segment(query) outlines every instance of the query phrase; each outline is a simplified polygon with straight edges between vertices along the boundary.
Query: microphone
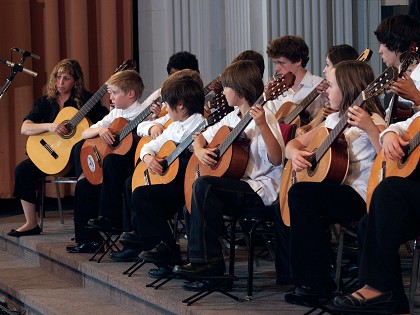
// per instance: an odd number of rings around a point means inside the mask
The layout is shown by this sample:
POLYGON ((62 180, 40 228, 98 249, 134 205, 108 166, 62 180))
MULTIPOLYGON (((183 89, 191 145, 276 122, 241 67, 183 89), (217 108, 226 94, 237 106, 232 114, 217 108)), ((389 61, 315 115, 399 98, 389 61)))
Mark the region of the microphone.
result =
POLYGON ((0 58, 0 62, 1 62, 8 66, 12 68, 16 71, 23 72, 30 75, 34 77, 38 77, 36 76, 39 74, 31 70, 24 68, 22 65, 16 64, 12 62, 6 60, 2 58, 0 58))
POLYGON ((12 50, 20 53, 24 55, 23 56, 27 57, 29 56, 31 57, 39 60, 40 58, 40 56, 31 52, 25 50, 20 48, 14 47, 13 46, 12 50))

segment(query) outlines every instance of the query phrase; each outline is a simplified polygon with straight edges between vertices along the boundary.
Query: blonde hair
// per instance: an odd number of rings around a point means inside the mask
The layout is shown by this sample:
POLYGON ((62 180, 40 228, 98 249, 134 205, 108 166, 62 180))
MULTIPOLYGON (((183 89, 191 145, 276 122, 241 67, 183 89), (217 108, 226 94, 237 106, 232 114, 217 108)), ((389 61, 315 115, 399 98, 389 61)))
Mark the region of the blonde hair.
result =
POLYGON ((78 108, 82 107, 82 97, 84 89, 84 77, 82 69, 78 61, 73 59, 63 59, 56 65, 50 75, 48 82, 45 87, 45 94, 50 102, 57 101, 59 94, 56 84, 56 79, 58 74, 62 73, 71 75, 74 79, 75 83, 72 90, 72 94, 78 108))
POLYGON ((125 70, 116 73, 112 75, 106 83, 108 86, 111 85, 115 86, 119 89, 126 95, 130 90, 134 91, 136 99, 140 98, 142 94, 144 89, 144 85, 142 79, 137 71, 133 70, 125 70))

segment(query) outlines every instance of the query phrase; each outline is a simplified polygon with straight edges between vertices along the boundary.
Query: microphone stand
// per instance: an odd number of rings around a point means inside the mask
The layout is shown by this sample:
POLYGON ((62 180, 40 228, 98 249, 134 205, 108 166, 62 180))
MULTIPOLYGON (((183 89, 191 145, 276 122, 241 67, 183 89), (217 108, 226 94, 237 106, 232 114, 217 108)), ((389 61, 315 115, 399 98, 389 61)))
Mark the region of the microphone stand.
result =
POLYGON ((13 80, 18 71, 18 66, 22 66, 25 60, 26 60, 26 56, 24 55, 23 55, 18 64, 13 67, 12 66, 11 72, 7 79, 5 84, 2 87, 0 91, 0 99, 1 99, 9 87, 10 87, 11 83, 13 80))

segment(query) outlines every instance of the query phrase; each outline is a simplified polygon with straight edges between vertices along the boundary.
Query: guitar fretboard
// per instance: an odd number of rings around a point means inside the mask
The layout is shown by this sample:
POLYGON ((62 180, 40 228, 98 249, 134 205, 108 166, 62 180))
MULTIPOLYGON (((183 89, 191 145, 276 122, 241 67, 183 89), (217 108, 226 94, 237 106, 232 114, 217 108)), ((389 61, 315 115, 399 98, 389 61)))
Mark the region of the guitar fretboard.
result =
POLYGON ((317 88, 316 88, 310 92, 290 113, 284 118, 284 122, 285 124, 289 124, 293 122, 303 110, 304 110, 317 98, 319 94, 317 90, 317 88))
POLYGON ((118 141, 121 142, 127 135, 131 133, 131 132, 137 125, 143 121, 151 114, 152 114, 151 110, 151 106, 155 103, 158 102, 162 102, 162 99, 160 95, 157 99, 156 99, 149 105, 137 116, 131 121, 117 134, 118 136, 118 141))
POLYGON ((89 99, 75 115, 71 118, 69 122, 74 129, 95 105, 105 94, 107 91, 107 84, 103 84, 97 92, 89 99))

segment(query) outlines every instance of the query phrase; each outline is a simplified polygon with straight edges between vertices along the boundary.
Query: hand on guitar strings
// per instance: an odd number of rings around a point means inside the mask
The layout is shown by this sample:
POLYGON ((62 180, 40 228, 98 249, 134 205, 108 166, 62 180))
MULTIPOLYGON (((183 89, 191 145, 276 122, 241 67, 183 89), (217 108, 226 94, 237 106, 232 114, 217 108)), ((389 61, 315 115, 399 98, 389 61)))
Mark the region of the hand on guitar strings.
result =
POLYGON ((403 150, 403 148, 409 144, 409 142, 408 141, 404 141, 401 137, 394 132, 390 131, 385 133, 382 139, 382 151, 381 151, 383 159, 387 160, 389 159, 393 161, 396 161, 402 158, 405 154, 403 150))
POLYGON ((200 162, 205 165, 209 165, 209 166, 217 164, 217 162, 215 158, 217 158, 217 154, 213 151, 215 151, 218 149, 216 148, 209 148, 203 147, 205 148, 195 148, 194 154, 195 154, 200 162))
POLYGON ((327 90, 329 87, 329 85, 325 79, 324 81, 319 84, 316 89, 317 89, 317 92, 322 96, 328 99, 329 95, 328 96, 327 90))
POLYGON ((60 123, 62 124, 54 125, 56 124, 51 124, 51 129, 50 127, 51 132, 53 132, 61 136, 64 136, 68 134, 71 130, 70 130, 65 126, 67 125, 60 123))
POLYGON ((414 83, 409 74, 410 73, 404 72, 402 78, 398 78, 398 80, 392 84, 390 88, 391 92, 392 92, 405 99, 411 100, 412 101, 417 104, 418 101, 420 101, 420 93, 414 83))
POLYGON ((152 117, 155 118, 157 118, 159 115, 161 111, 162 107, 163 106, 161 102, 155 102, 151 105, 150 109, 152 113, 152 117))
POLYGON ((144 162, 151 173, 156 174, 162 174, 163 170, 161 163, 163 160, 163 159, 153 156, 149 154, 146 154, 143 158, 143 162, 144 162))
POLYGON ((348 118, 349 116, 348 123, 352 126, 354 126, 359 128, 363 130, 368 133, 369 130, 376 127, 372 120, 371 116, 365 110, 358 106, 350 106, 348 110, 348 118))
POLYGON ((99 129, 98 127, 98 133, 99 135, 108 145, 112 145, 113 144, 115 140, 115 136, 112 133, 108 128, 100 127, 99 129))
POLYGON ((160 134, 162 134, 164 127, 158 124, 157 124, 153 126, 149 129, 149 134, 152 139, 156 139, 160 134))
POLYGON ((254 119, 256 125, 260 127, 267 124, 265 117, 265 112, 263 108, 260 104, 258 104, 256 105, 251 107, 249 111, 250 116, 254 119))
POLYGON ((312 166, 310 161, 307 159, 314 153, 303 150, 296 150, 291 160, 292 162, 293 169, 298 172, 300 172, 303 170, 312 166))

